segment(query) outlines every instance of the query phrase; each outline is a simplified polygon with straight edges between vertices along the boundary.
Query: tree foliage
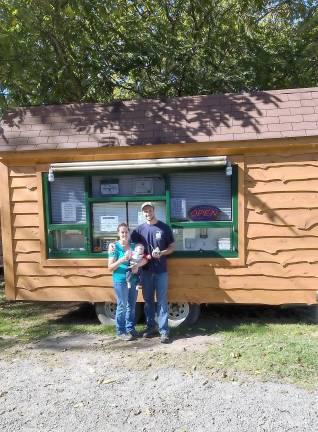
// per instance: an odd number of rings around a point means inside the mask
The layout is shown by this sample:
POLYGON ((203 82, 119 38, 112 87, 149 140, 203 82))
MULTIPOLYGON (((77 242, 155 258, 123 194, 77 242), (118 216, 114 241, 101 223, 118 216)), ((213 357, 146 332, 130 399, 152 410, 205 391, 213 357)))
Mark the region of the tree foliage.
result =
POLYGON ((116 99, 127 99, 141 97, 179 96, 186 95, 315 86, 318 79, 318 1, 283 0, 279 1, 247 0, 0 0, 0 104, 20 105, 93 101, 106 102, 116 99))

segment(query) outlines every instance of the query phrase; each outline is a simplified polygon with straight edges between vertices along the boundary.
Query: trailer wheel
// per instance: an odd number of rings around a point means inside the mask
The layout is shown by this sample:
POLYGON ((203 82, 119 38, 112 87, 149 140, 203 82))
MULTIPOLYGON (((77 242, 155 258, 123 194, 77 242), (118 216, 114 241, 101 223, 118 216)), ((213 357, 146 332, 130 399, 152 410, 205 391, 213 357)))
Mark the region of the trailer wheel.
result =
MULTIPOLYGON (((102 303, 96 303, 95 305, 95 309, 97 317, 101 324, 108 325, 115 325, 115 319, 117 304, 108 302, 104 302, 102 303)), ((136 323, 140 320, 142 312, 142 306, 140 303, 136 303, 135 318, 136 316, 136 323)))
POLYGON ((195 323, 198 319, 200 314, 200 305, 196 304, 184 303, 168 303, 168 319, 169 327, 174 328, 185 325, 191 325, 195 323))
POLYGON ((316 303, 315 305, 311 305, 307 307, 309 319, 313 324, 318 324, 318 306, 316 303))

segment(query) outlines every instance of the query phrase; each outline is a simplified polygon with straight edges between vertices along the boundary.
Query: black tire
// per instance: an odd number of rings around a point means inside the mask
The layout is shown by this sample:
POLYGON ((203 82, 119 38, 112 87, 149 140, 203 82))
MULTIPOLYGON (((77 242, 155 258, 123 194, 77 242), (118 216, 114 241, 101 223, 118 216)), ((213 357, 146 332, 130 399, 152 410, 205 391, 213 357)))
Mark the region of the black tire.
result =
POLYGON ((196 304, 192 304, 184 302, 185 303, 169 303, 168 315, 168 319, 169 327, 174 328, 181 326, 185 326, 192 325, 198 320, 200 313, 200 305, 196 304))
POLYGON ((306 316, 309 321, 314 324, 318 324, 318 304, 314 304, 316 305, 311 305, 306 307, 306 316))
MULTIPOLYGON (((101 324, 106 325, 115 325, 115 318, 117 303, 104 302, 102 303, 95 303, 95 309, 97 317, 101 324)), ((143 308, 141 303, 136 303, 136 309, 135 313, 136 319, 136 323, 138 323, 141 317, 143 308)))

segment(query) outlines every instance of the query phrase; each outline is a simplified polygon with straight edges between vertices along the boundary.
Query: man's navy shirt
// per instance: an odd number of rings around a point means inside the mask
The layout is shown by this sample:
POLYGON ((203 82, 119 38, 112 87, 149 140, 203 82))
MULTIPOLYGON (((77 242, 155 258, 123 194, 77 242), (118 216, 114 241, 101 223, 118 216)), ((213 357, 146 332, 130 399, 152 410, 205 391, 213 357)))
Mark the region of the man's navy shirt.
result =
MULTIPOLYGON (((170 244, 174 242, 173 234, 171 228, 166 224, 158 220, 156 224, 149 224, 145 223, 140 225, 132 232, 131 237, 131 241, 135 243, 142 243, 145 247, 147 254, 151 255, 153 250, 159 247, 160 251, 167 249, 170 244)), ((162 255, 159 259, 153 258, 142 268, 155 273, 162 273, 167 271, 167 257, 162 255)))

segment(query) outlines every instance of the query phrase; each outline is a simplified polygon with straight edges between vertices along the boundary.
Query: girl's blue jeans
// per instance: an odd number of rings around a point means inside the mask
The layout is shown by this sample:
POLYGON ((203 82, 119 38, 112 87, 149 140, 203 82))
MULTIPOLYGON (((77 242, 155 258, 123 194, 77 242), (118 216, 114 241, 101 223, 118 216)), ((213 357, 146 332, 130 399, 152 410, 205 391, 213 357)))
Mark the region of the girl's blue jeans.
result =
POLYGON ((131 284, 131 288, 128 288, 127 281, 119 281, 121 282, 114 281, 114 288, 116 295, 117 299, 116 320, 116 330, 118 335, 133 332, 135 331, 135 311, 137 296, 138 293, 136 288, 136 284, 132 277, 131 284))

